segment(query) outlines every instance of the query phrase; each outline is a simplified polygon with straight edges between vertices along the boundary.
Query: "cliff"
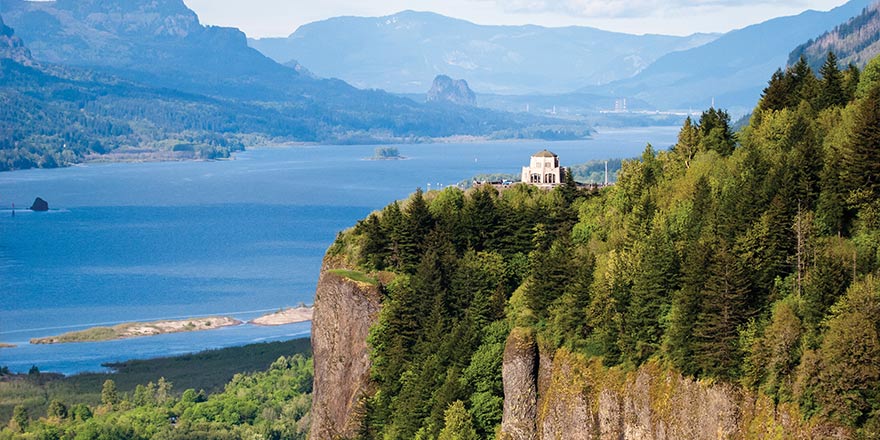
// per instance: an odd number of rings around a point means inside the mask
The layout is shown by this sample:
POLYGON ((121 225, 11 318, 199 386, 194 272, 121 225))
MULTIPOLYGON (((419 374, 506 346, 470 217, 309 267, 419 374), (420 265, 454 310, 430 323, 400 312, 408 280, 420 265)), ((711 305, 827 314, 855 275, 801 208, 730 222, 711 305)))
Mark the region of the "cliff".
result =
POLYGON ((434 80, 431 88, 427 94, 427 102, 448 102, 460 105, 472 106, 476 104, 476 96, 470 88, 465 80, 455 80, 445 75, 438 75, 434 80))
POLYGON ((599 358, 589 358, 561 349, 552 353, 538 344, 533 333, 524 329, 514 329, 505 348, 503 373, 505 400, 501 440, 600 439, 668 440, 675 439, 746 439, 781 438, 818 439, 851 438, 845 429, 803 422, 795 407, 784 404, 776 406, 767 396, 756 396, 735 385, 694 380, 673 372, 652 361, 635 371, 627 372, 602 366, 599 358))
POLYGON ((369 283, 353 280, 337 270, 346 267, 338 260, 328 257, 322 268, 316 293, 311 336, 314 356, 314 390, 311 414, 312 420, 310 439, 330 439, 352 437, 359 426, 359 413, 358 400, 369 391, 370 360, 367 339, 370 327, 378 318, 381 295, 378 287, 369 283))

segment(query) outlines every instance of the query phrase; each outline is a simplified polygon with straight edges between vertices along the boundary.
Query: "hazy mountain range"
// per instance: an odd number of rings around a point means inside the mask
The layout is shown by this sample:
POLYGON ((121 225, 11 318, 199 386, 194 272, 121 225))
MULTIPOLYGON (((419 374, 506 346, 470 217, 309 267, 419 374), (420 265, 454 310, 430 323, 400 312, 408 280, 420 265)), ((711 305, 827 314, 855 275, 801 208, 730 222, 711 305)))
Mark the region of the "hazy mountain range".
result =
POLYGON ((780 67, 785 67, 792 48, 833 28, 861 12, 873 0, 852 0, 827 12, 807 11, 795 16, 781 17, 727 33, 716 40, 700 47, 665 55, 634 77, 616 82, 600 88, 589 88, 584 90, 640 98, 660 108, 707 108, 714 98, 717 106, 745 111, 751 109, 773 72, 780 67))
POLYGON ((4 24, 0 26, 0 145, 0 170, 69 164, 100 153, 145 154, 181 151, 200 157, 218 157, 255 142, 305 141, 318 142, 369 142, 412 141, 459 135, 498 137, 581 137, 590 131, 583 123, 439 103, 425 104, 377 90, 359 90, 340 80, 316 78, 299 64, 281 65, 247 46, 244 34, 236 29, 203 26, 181 0, 64 0, 35 2, 19 0, 1 0, 4 24))
POLYGON ((405 11, 385 18, 339 17, 304 25, 288 37, 249 40, 250 45, 279 61, 297 60, 319 76, 341 78, 359 87, 378 88, 401 93, 424 93, 437 73, 465 79, 478 95, 478 104, 506 109, 525 108, 525 102, 581 102, 575 112, 588 111, 598 106, 612 109, 615 98, 626 98, 634 104, 646 103, 649 108, 670 109, 706 108, 715 99, 719 106, 749 111, 774 70, 785 66, 791 49, 820 35, 860 13, 871 0, 853 0, 846 4, 827 12, 810 11, 794 16, 778 18, 724 34, 698 34, 687 37, 623 34, 582 27, 548 28, 537 26, 484 26, 431 13, 405 11), (539 98, 504 98, 497 95, 546 95, 539 98))
POLYGON ((586 27, 549 28, 538 26, 485 26, 428 12, 404 11, 387 17, 339 17, 304 25, 287 38, 269 38, 249 40, 249 44, 281 63, 295 59, 320 76, 341 78, 358 87, 377 88, 399 93, 422 93, 430 88, 432 79, 439 74, 466 79, 474 89, 484 93, 504 93, 508 94, 568 92, 587 85, 602 84, 634 75, 668 52, 699 46, 715 39, 718 35, 698 34, 687 37, 623 34, 586 27))

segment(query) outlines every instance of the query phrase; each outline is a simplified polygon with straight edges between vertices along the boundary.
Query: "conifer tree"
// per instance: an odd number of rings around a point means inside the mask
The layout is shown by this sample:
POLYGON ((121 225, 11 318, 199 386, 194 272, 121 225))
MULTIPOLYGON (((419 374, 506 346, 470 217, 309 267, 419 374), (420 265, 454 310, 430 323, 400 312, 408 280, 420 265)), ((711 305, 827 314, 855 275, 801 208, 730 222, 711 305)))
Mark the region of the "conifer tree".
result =
POLYGON ((106 406, 112 408, 119 403, 119 397, 115 381, 107 379, 103 384, 101 395, 101 403, 106 406))
POLYGON ((680 160, 684 163, 686 168, 690 168, 690 163, 699 150, 700 144, 700 131, 698 126, 694 125, 692 120, 689 115, 685 121, 682 128, 679 133, 678 140, 673 149, 680 160))
POLYGON ((414 270, 418 263, 419 256, 424 248, 424 241, 428 234, 434 226, 434 221, 423 195, 422 189, 418 189, 410 199, 404 211, 404 220, 401 230, 399 248, 400 246, 400 256, 403 269, 410 272, 414 270))
POLYGON ((744 267, 736 258, 729 246, 722 243, 713 258, 706 284, 701 296, 701 312, 697 317, 694 329, 695 345, 694 360, 698 369, 703 375, 724 378, 735 378, 742 360, 742 354, 739 349, 739 329, 751 316, 748 298, 749 294, 749 281, 744 267))
POLYGON ((841 177, 847 190, 852 191, 865 190, 875 198, 880 197, 880 85, 869 91, 856 105, 853 125, 843 151, 841 177))
POLYGON ((478 440, 477 434, 473 426, 473 422, 470 415, 465 408, 463 402, 457 401, 451 405, 445 414, 445 424, 439 435, 438 440, 478 440))
POLYGON ((790 92, 790 86, 788 78, 785 73, 780 68, 772 76, 767 87, 764 89, 759 106, 759 110, 781 110, 787 106, 790 92))
POLYGON ((625 347, 623 355, 637 366, 649 358, 660 346, 663 330, 660 322, 662 314, 668 309, 671 301, 670 294, 678 289, 678 259, 672 242, 664 228, 654 231, 648 239, 634 280, 631 300, 625 315, 627 332, 623 346, 625 347))
POLYGON ((821 80, 820 88, 818 98, 818 111, 833 106, 842 106, 846 104, 847 98, 843 88, 843 78, 837 64, 837 58, 833 51, 829 51, 825 62, 820 70, 821 80))
POLYGON ((700 147, 701 151, 706 151, 713 150, 724 156, 728 156, 733 153, 735 146, 734 136, 730 126, 730 115, 725 111, 712 108, 702 113, 699 121, 700 135, 701 142, 700 147))

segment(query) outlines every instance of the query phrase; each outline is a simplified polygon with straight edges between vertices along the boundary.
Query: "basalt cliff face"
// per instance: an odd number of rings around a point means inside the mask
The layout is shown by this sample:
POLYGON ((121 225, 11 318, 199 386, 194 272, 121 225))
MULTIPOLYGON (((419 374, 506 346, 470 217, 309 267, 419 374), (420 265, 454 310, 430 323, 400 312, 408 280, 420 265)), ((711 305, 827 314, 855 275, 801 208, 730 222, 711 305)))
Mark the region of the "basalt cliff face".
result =
POLYGON ((316 294, 311 336, 314 355, 314 389, 310 438, 325 440, 354 437, 360 422, 359 399, 369 391, 369 378, 370 364, 367 340, 370 327, 377 320, 380 307, 380 293, 377 287, 348 279, 334 273, 332 269, 343 269, 345 264, 327 257, 322 268, 316 294))
POLYGON ((625 439, 648 440, 697 439, 762 439, 766 438, 821 439, 849 438, 851 434, 842 428, 809 424, 802 421, 795 408, 785 405, 774 405, 770 398, 756 396, 735 385, 697 381, 668 370, 657 363, 648 363, 632 373, 603 367, 598 359, 589 359, 562 349, 553 352, 540 348, 533 333, 524 329, 514 329, 506 343, 503 372, 505 399, 501 440, 536 440, 625 439))
MULTIPOLYGON (((555 350, 544 347, 532 329, 515 328, 508 337, 503 356, 504 411, 499 440, 538 440, 623 439, 646 440, 699 439, 844 439, 852 436, 846 429, 803 421, 796 408, 788 404, 776 405, 769 397, 756 395, 736 385, 690 379, 670 370, 657 362, 649 362, 633 372, 604 367, 599 359, 590 358, 561 349, 555 350)), ((333 273, 332 269, 345 268, 339 261, 328 258, 322 269, 316 296, 312 336, 315 372, 311 438, 323 440, 356 438, 363 411, 359 400, 372 392, 369 377, 370 363, 367 336, 381 309, 381 294, 377 287, 351 280, 333 273)))

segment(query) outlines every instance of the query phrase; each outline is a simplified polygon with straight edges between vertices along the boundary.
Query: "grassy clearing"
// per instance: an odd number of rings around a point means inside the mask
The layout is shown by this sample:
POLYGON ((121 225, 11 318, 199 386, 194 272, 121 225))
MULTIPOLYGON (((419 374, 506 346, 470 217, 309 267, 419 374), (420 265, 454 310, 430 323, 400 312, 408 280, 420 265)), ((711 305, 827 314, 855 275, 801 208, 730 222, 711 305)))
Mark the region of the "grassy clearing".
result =
POLYGON ((337 275, 349 279, 353 281, 364 283, 374 286, 378 286, 378 280, 362 272, 358 271, 342 269, 332 269, 328 271, 335 275, 337 275))
POLYGON ((97 405, 100 401, 100 395, 103 382, 108 379, 115 380, 120 393, 131 393, 138 384, 156 383, 161 376, 172 383, 174 392, 179 394, 189 388, 198 390, 203 389, 209 394, 221 391, 236 373, 263 371, 281 356, 289 356, 299 353, 311 356, 311 344, 308 338, 289 341, 264 343, 213 350, 181 356, 143 360, 134 360, 107 366, 115 369, 117 373, 85 373, 67 377, 51 374, 20 375, 0 377, 0 425, 8 422, 15 405, 23 404, 32 416, 44 415, 49 402, 55 398, 67 404, 82 403, 97 405))

